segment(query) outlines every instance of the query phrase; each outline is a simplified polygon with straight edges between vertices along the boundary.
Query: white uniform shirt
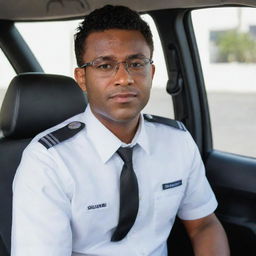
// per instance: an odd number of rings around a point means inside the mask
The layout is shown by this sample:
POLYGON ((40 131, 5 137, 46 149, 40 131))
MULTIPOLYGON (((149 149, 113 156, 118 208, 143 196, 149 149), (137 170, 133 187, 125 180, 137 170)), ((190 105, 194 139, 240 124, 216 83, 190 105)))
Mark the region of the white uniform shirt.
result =
POLYGON ((185 220, 201 218, 210 214, 215 210, 217 203, 214 195, 206 179, 204 168, 197 148, 189 133, 163 124, 148 122, 141 116, 139 129, 132 143, 136 144, 133 155, 133 164, 139 186, 139 211, 134 225, 126 237, 118 242, 111 242, 111 236, 117 225, 119 213, 119 179, 123 162, 116 152, 123 143, 95 118, 88 106, 86 111, 38 135, 25 150, 14 180, 13 189, 14 194, 13 203, 12 256, 73 256, 77 255, 112 256, 135 256, 139 255, 154 256, 167 256, 166 240, 172 227, 176 215, 185 220), (85 123, 85 128, 74 136, 48 149, 38 142, 41 137, 68 124, 73 121, 79 121, 85 123))

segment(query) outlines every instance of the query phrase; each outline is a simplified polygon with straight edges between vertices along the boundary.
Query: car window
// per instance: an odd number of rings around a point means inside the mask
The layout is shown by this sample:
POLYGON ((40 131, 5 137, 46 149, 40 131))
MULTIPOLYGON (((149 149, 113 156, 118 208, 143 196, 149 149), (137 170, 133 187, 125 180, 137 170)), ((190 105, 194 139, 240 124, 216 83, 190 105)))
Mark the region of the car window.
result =
MULTIPOLYGON (((76 28, 81 20, 74 21, 48 22, 17 23, 16 26, 35 55, 45 72, 65 75, 73 77, 73 71, 76 66, 73 41, 73 37, 76 28)), ((153 83, 152 91, 150 100, 144 111, 146 113, 150 113, 172 118, 174 117, 171 96, 167 94, 165 89, 167 81, 167 72, 161 44, 156 28, 152 19, 149 15, 141 15, 149 24, 152 30, 155 47, 153 58, 156 69, 155 77, 153 83)))
POLYGON ((251 8, 224 7, 226 8, 216 8, 196 10, 192 12, 192 19, 200 56, 209 104, 214 148, 218 150, 249 156, 256 157, 256 116, 255 112, 256 108, 256 80, 255 76, 256 72, 256 10, 251 8))
POLYGON ((15 75, 16 74, 13 68, 6 57, 0 47, 0 107, 2 104, 2 102, 7 88, 10 83, 11 80, 15 75))
POLYGON ((154 45, 154 53, 153 58, 156 69, 155 76, 153 81, 153 85, 150 99, 148 104, 144 110, 145 113, 149 113, 163 116, 171 118, 174 118, 173 105, 171 96, 166 93, 166 86, 168 78, 166 65, 162 48, 160 39, 158 34, 157 29, 152 18, 148 15, 141 15, 147 22, 150 26, 153 35, 154 45))

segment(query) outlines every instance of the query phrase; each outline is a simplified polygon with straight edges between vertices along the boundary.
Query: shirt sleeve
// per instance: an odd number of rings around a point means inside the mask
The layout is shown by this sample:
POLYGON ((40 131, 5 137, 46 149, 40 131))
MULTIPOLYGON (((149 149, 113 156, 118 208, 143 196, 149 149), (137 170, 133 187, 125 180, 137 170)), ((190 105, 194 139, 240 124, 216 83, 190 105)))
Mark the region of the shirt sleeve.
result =
POLYGON ((217 202, 215 196, 207 179, 205 175, 205 169, 197 146, 189 133, 188 140, 188 148, 189 152, 187 152, 186 156, 192 155, 191 160, 189 164, 189 174, 187 178, 187 184, 184 196, 181 203, 180 207, 178 211, 178 217, 184 220, 189 220, 198 219, 209 215, 214 212, 217 206, 217 202))
POLYGON ((18 168, 13 184, 13 212, 12 235, 12 241, 11 256, 70 256, 72 252, 72 236, 70 222, 71 215, 70 208, 70 200, 65 191, 60 177, 58 171, 58 166, 46 149, 42 148, 41 144, 37 143, 37 147, 26 149, 23 154, 22 160, 18 168))

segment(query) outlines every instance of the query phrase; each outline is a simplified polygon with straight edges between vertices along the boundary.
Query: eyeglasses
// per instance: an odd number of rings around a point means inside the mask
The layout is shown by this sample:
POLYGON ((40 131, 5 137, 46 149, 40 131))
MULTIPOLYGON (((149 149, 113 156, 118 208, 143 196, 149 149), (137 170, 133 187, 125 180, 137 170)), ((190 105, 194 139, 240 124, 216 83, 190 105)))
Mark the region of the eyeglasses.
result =
POLYGON ((132 75, 145 75, 149 69, 148 70, 149 64, 153 64, 153 60, 145 57, 130 57, 125 60, 126 61, 119 62, 115 59, 111 57, 105 56, 107 57, 99 57, 91 61, 80 66, 80 68, 92 67, 98 76, 107 77, 113 76, 116 73, 119 68, 120 64, 124 64, 124 66, 127 72, 132 75))

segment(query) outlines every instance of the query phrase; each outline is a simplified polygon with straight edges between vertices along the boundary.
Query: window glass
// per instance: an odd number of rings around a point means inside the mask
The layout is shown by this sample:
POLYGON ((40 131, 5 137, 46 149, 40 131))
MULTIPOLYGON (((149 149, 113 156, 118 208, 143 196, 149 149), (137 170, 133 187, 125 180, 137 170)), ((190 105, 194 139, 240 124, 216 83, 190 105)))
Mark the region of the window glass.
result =
POLYGON ((34 22, 16 23, 17 28, 27 43, 38 60, 40 64, 46 73, 51 73, 63 75, 72 76, 73 78, 73 71, 75 66, 76 66, 74 50, 73 37, 75 30, 78 25, 80 21, 76 20, 77 21, 67 21, 45 22, 34 22))
MULTIPOLYGON (((49 22, 17 23, 19 24, 15 24, 33 52, 46 73, 52 73, 65 75, 73 77, 73 71, 76 66, 76 63, 74 51, 73 36, 78 25, 81 20, 77 20, 75 21, 49 22)), ((152 19, 149 15, 143 15, 142 17, 147 21, 152 29, 155 47, 153 58, 156 69, 155 78, 154 76, 152 91, 150 100, 144 111, 146 113, 156 114, 168 117, 173 117, 172 103, 171 96, 167 94, 165 89, 167 80, 167 72, 161 45, 157 30, 152 19)))
POLYGON ((8 86, 9 86, 11 79, 15 76, 15 72, 13 68, 4 54, 0 48, 0 50, 0 88, 0 107, 2 104, 2 102, 6 91, 8 86))
POLYGON ((167 117, 174 118, 172 99, 170 95, 166 91, 166 86, 168 78, 166 65, 162 48, 160 39, 158 34, 157 29, 152 18, 148 15, 142 15, 142 17, 150 26, 153 35, 154 45, 154 51, 153 58, 156 69, 151 92, 151 96, 148 104, 144 110, 145 113, 149 113, 167 117))
POLYGON ((220 150, 242 155, 256 157, 256 116, 255 112, 256 108, 256 81, 255 77, 256 71, 256 10, 251 8, 243 8, 231 7, 229 8, 216 8, 196 10, 192 12, 192 19, 200 56, 207 92, 211 118, 214 148, 220 150))

